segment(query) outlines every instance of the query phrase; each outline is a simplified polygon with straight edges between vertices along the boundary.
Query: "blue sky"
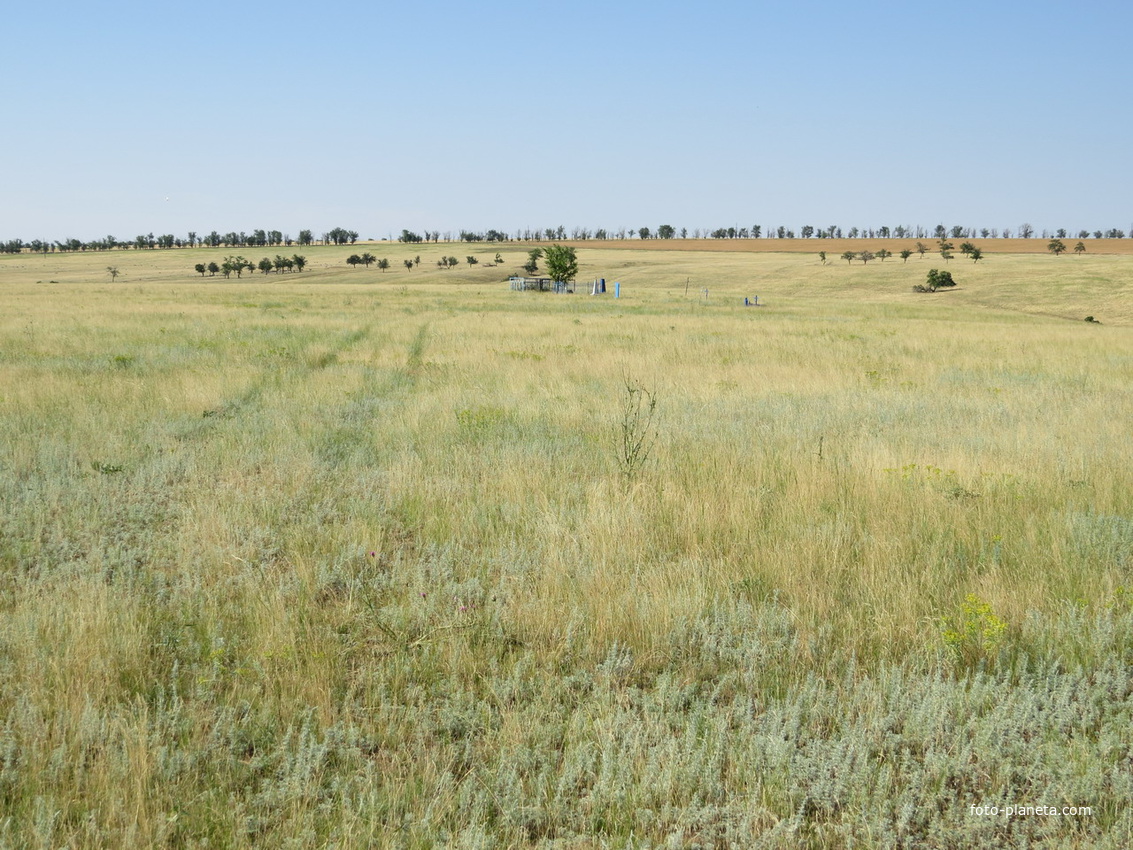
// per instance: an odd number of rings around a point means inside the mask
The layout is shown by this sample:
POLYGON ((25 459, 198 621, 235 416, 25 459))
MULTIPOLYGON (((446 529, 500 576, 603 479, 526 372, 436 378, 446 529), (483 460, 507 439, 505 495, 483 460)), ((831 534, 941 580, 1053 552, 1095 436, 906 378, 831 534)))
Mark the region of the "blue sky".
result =
POLYGON ((945 225, 1128 230, 1133 226, 1129 40, 1133 5, 1126 2, 808 2, 510 2, 405 4, 340 2, 324 8, 291 2, 204 2, 168 8, 138 2, 18 3, 7 12, 0 60, 7 125, 0 141, 6 171, 0 201, 0 239, 54 239, 220 230, 352 228, 366 237, 396 236, 401 229, 453 231, 557 226, 620 227, 818 226, 945 225))

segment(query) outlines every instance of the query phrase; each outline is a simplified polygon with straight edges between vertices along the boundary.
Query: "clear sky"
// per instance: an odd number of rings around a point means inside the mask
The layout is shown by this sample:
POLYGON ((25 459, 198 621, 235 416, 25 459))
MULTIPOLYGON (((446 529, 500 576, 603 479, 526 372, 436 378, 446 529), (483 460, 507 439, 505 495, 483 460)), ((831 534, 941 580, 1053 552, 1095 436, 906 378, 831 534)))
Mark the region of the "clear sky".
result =
POLYGON ((4 79, 0 240, 80 238, 257 229, 355 229, 366 239, 419 230, 676 227, 945 225, 1129 230, 1133 224, 1131 49, 1133 2, 901 2, 893 0, 676 3, 668 0, 386 3, 343 0, 325 6, 257 0, 172 4, 15 1, 5 10, 0 75, 4 79))

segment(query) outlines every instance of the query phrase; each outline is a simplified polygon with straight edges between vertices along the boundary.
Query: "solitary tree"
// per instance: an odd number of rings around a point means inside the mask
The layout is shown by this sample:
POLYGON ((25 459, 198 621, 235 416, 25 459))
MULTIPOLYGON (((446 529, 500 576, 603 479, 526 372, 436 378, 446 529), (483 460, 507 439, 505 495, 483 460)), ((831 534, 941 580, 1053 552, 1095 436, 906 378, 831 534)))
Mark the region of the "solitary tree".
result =
POLYGON ((929 291, 934 291, 939 288, 943 288, 952 287, 956 285, 949 271, 940 271, 933 269, 928 272, 926 283, 926 289, 929 291))
POLYGON ((858 256, 864 264, 875 258, 875 256, 872 252, 866 250, 861 252, 860 252, 858 256))
POLYGON ((657 238, 662 239, 670 239, 674 238, 676 232, 674 227, 668 224, 664 224, 658 227, 657 238))
POLYGON ((113 283, 120 274, 119 269, 115 266, 107 266, 107 272, 111 277, 113 283))
POLYGON ((414 261, 411 259, 404 259, 403 263, 407 269, 411 271, 414 266, 414 261))
POLYGON ((347 258, 346 262, 354 268, 359 264, 362 263, 362 258, 357 254, 352 254, 347 258))
POLYGON ((1053 239, 1047 244, 1048 251, 1057 256, 1066 251, 1066 246, 1061 239, 1053 239))
POLYGON ((194 270, 198 273, 203 277, 207 269, 205 263, 198 263, 194 266, 194 270))
POLYGON ((826 252, 824 251, 820 251, 819 254, 820 260, 823 265, 827 264, 826 263, 826 252))
POLYGON ((974 262, 978 262, 982 257, 982 250, 977 247, 973 247, 971 251, 969 252, 969 256, 974 262))
POLYGON ((472 255, 466 256, 466 260, 470 268, 475 265, 478 264, 478 260, 476 256, 472 255))
POLYGON ((1086 247, 1082 241, 1078 241, 1073 250, 1077 256, 1086 251, 1086 247))
POLYGON ((887 249, 883 247, 877 251, 877 257, 883 262, 888 257, 892 256, 892 252, 887 249))
POLYGON ((913 252, 910 249, 906 248, 901 250, 899 254, 903 261, 906 262, 913 252))
POLYGON ((918 253, 922 259, 927 250, 927 246, 922 242, 918 241, 916 244, 915 248, 918 253))
POLYGON ((646 227, 643 227, 638 230, 638 234, 641 240, 645 240, 649 239, 651 234, 650 228, 646 227))
POLYGON ((848 250, 841 255, 842 259, 846 260, 848 264, 852 263, 853 259, 855 259, 855 252, 848 250))
POLYGON ((390 264, 389 260, 386 258, 382 258, 377 261, 377 266, 381 271, 385 272, 389 268, 390 264))
POLYGON ((553 280, 565 282, 573 281, 577 275, 578 267, 576 252, 573 247, 554 244, 546 249, 545 256, 548 273, 553 280))

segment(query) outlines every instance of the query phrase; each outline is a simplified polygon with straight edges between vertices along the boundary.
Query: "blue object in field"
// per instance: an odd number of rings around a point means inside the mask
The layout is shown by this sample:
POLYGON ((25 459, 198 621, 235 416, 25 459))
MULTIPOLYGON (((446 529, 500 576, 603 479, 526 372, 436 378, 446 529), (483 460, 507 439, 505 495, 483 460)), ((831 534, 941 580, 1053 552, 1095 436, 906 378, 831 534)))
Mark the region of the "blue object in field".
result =
POLYGON ((602 294, 606 293, 606 286, 605 279, 599 279, 599 290, 602 294))
POLYGON ((620 282, 615 281, 614 285, 615 289, 615 298, 620 298, 620 282))

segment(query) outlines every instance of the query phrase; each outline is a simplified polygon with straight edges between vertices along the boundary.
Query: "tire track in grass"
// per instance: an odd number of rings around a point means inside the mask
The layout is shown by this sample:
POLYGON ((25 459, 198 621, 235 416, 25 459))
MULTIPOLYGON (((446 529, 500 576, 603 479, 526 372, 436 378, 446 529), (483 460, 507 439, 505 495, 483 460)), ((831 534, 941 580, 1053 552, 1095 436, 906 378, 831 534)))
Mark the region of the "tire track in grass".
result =
POLYGON ((242 391, 206 409, 199 418, 165 424, 153 421, 156 432, 165 431, 165 439, 156 434, 133 445, 129 458, 115 458, 113 463, 97 460, 77 466, 70 486, 43 493, 34 487, 4 494, 10 510, 5 522, 0 522, 0 564, 36 577, 52 571, 67 574, 86 565, 96 565, 107 581, 134 581, 147 574, 147 565, 172 555, 162 549, 162 541, 172 540, 180 521, 183 489, 199 476, 193 469, 199 462, 204 442, 229 424, 246 418, 269 391, 306 380, 338 362, 339 355, 367 338, 371 328, 365 327, 340 336, 327 350, 310 356, 313 343, 304 346, 289 366, 273 365, 261 371, 242 391), (51 524, 31 520, 46 511, 58 516, 51 524), (176 445, 191 446, 187 451, 177 450, 176 445))
POLYGON ((408 348, 404 366, 383 373, 368 367, 363 373, 361 384, 350 401, 327 413, 326 426, 320 430, 321 437, 315 447, 320 460, 332 467, 347 463, 372 468, 381 465, 380 451, 374 439, 376 425, 401 398, 412 393, 416 388, 424 369, 424 355, 428 341, 429 323, 419 327, 408 348))
POLYGON ((353 331, 340 338, 330 349, 310 357, 297 356, 297 365, 289 369, 284 369, 277 366, 265 369, 239 394, 204 410, 200 419, 192 420, 174 435, 177 440, 186 441, 197 439, 215 430, 222 422, 237 418, 259 402, 267 389, 282 387, 303 380, 336 364, 341 354, 360 343, 370 335, 372 329, 368 326, 353 331), (288 380, 283 380, 288 375, 293 376, 288 380))

